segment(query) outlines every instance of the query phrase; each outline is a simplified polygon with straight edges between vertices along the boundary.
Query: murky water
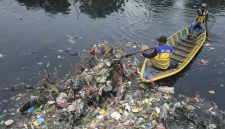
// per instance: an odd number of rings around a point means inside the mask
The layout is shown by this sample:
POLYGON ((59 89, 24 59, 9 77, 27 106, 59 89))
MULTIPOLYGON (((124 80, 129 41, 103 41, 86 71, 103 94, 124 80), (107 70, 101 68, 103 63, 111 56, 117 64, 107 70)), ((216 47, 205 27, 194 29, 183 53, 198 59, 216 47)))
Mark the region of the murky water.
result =
MULTIPOLYGON (((8 99, 9 97, 22 92, 32 92, 32 90, 26 90, 23 88, 19 88, 14 91, 7 90, 7 87, 20 82, 24 82, 34 84, 41 78, 45 70, 51 72, 56 68, 63 74, 71 71, 71 65, 80 59, 75 56, 70 56, 60 51, 64 50, 71 49, 77 52, 81 52, 91 46, 92 44, 106 40, 112 42, 125 42, 132 41, 141 42, 145 44, 156 45, 154 39, 163 34, 168 36, 179 29, 192 23, 195 18, 196 12, 196 8, 201 2, 197 0, 117 0, 32 0, 0 0, 0 88, 0 100, 8 99)), ((209 5, 209 33, 208 42, 212 46, 208 47, 203 47, 201 51, 193 61, 191 65, 178 75, 162 81, 163 85, 171 85, 175 86, 177 94, 181 94, 190 95, 197 92, 208 99, 216 102, 220 108, 225 109, 224 93, 225 91, 225 50, 224 40, 225 28, 224 24, 225 20, 225 0, 206 0, 209 5), (200 65, 196 62, 201 59, 205 59, 211 62, 206 66, 200 65), (216 95, 208 94, 208 90, 216 90, 216 95)), ((8 103, 1 102, 0 107, 7 107, 8 103)))

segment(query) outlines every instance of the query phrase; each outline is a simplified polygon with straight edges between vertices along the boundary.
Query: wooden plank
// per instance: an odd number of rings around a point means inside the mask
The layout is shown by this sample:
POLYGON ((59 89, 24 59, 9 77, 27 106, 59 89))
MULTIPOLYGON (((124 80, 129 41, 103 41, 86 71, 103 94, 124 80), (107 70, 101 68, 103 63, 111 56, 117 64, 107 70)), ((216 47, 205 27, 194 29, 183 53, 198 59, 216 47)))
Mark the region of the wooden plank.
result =
POLYGON ((188 47, 181 44, 177 44, 176 46, 180 48, 182 48, 186 50, 191 51, 193 48, 188 47))
POLYGON ((174 51, 173 54, 184 57, 185 59, 187 55, 188 54, 184 54, 177 51, 174 51))
POLYGON ((177 43, 179 44, 186 47, 192 48, 196 45, 191 44, 193 45, 189 44, 191 43, 186 43, 182 42, 181 43, 177 43))
POLYGON ((193 37, 189 36, 186 38, 195 42, 197 41, 197 37, 193 37))
POLYGON ((190 53, 177 49, 175 49, 174 48, 173 53, 175 53, 186 56, 190 53))
POLYGON ((190 53, 191 50, 189 49, 184 48, 177 45, 177 46, 172 47, 175 49, 173 50, 180 50, 185 52, 190 53))
POLYGON ((181 41, 189 43, 196 45, 196 42, 190 41, 191 40, 181 39, 181 41))
POLYGON ((171 59, 172 59, 179 62, 183 62, 183 61, 185 58, 184 57, 173 54, 171 57, 171 59))

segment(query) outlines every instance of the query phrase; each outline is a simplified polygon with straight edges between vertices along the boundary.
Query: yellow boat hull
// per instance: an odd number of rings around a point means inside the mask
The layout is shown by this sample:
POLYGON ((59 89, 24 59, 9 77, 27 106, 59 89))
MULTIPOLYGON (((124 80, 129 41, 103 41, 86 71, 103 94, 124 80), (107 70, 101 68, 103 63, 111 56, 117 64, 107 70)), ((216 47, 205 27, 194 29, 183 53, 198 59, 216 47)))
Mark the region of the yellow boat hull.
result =
POLYGON ((169 45, 173 46, 174 50, 175 50, 171 58, 171 59, 176 61, 178 62, 178 66, 175 68, 167 70, 161 71, 162 70, 158 70, 151 65, 150 61, 151 60, 146 58, 143 64, 141 72, 140 77, 143 82, 148 82, 155 81, 169 77, 178 73, 184 69, 192 60, 199 51, 205 42, 207 37, 206 36, 206 31, 203 25, 199 26, 197 26, 194 24, 191 25, 180 30, 175 33, 168 38, 168 45, 169 45), (197 27, 201 27, 202 28, 197 28, 197 27), (155 71, 157 72, 152 72, 155 71))

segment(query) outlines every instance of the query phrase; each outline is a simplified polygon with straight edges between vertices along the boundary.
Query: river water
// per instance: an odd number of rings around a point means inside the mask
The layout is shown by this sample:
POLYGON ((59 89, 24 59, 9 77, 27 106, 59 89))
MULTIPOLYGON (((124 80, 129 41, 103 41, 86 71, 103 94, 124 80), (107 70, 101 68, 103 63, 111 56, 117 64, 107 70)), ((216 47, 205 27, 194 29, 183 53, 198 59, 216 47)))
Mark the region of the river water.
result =
MULTIPOLYGON (((201 1, 197 0, 56 0, 0 0, 0 94, 0 108, 6 108, 10 106, 10 103, 2 102, 4 100, 19 93, 29 93, 33 90, 26 90, 22 88, 18 88, 12 91, 8 88, 14 85, 23 82, 35 85, 42 77, 44 71, 53 72, 56 68, 62 75, 71 71, 71 65, 79 61, 79 56, 70 56, 60 51, 70 49, 78 52, 82 52, 82 50, 88 48, 95 43, 101 42, 106 40, 114 43, 119 41, 125 43, 131 41, 139 42, 153 46, 155 45, 155 38, 163 34, 168 36, 178 30, 190 24, 194 21, 196 14, 196 8, 200 5, 201 1)), ((208 22, 209 35, 207 43, 212 46, 204 46, 200 52, 190 65, 184 71, 177 75, 166 80, 160 81, 161 85, 167 85, 174 86, 177 94, 191 95, 197 92, 202 96, 217 103, 221 109, 225 109, 225 103, 224 99, 225 95, 225 53, 224 51, 225 47, 224 43, 225 39, 225 0, 204 0, 208 3, 209 17, 209 24, 208 22), (199 65, 198 61, 202 59, 209 60, 209 65, 199 65), (216 94, 209 94, 208 90, 214 90, 216 94)))

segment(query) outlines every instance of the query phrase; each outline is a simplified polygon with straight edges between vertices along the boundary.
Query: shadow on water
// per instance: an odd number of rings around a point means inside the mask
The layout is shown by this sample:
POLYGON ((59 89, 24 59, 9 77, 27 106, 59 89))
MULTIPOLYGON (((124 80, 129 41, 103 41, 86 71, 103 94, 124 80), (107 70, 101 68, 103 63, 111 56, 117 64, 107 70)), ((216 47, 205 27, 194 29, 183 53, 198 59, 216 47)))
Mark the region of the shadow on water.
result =
POLYGON ((27 6, 25 7, 29 10, 35 10, 44 9, 44 11, 52 14, 62 13, 63 14, 69 14, 70 10, 69 7, 72 5, 66 0, 17 0, 17 1, 20 5, 27 6))
POLYGON ((86 14, 90 16, 92 18, 104 18, 108 15, 109 15, 114 12, 123 11, 122 5, 123 7, 124 5, 124 3, 128 0, 75 0, 76 3, 79 3, 79 8, 81 12, 86 14))

